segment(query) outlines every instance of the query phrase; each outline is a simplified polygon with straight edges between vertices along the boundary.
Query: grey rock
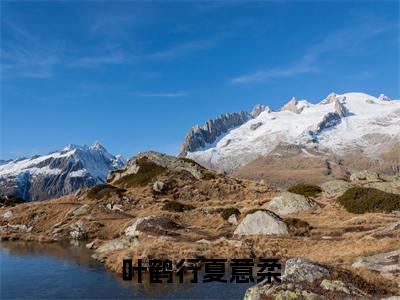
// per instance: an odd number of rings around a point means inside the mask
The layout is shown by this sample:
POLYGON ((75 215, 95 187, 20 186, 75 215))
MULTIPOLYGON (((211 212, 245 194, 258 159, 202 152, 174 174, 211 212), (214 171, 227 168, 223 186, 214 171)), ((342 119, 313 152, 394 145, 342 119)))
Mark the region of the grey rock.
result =
POLYGON ((28 227, 27 225, 23 224, 5 224, 7 225, 0 226, 0 232, 14 232, 18 233, 25 232, 31 232, 33 228, 32 226, 28 227))
POLYGON ((287 280, 293 282, 308 282, 310 283, 317 279, 325 277, 330 275, 329 271, 326 267, 322 265, 317 262, 301 258, 293 258, 286 261, 285 270, 283 277, 287 280))
POLYGON ((288 230, 287 226, 283 220, 273 212, 261 210, 247 215, 239 224, 234 232, 234 235, 283 235, 288 234, 288 230))
POLYGON ((393 278, 393 275, 400 272, 400 248, 395 250, 386 252, 379 253, 371 256, 365 257, 360 257, 353 263, 352 268, 364 268, 375 271, 379 272, 385 277, 389 278, 393 278))
POLYGON ((263 124, 262 122, 258 122, 250 125, 250 129, 254 131, 259 128, 259 127, 263 125, 263 124))
POLYGON ((111 240, 104 243, 96 249, 96 253, 103 253, 113 251, 131 247, 136 246, 140 243, 137 237, 133 237, 131 238, 124 238, 111 240))
POLYGON ((266 204, 266 208, 280 215, 285 215, 293 213, 299 213, 297 212, 307 211, 317 206, 316 202, 302 195, 297 194, 288 192, 283 192, 278 195, 274 197, 271 201, 266 204))
POLYGON ((86 239, 87 237, 87 229, 85 224, 81 221, 78 221, 74 223, 69 227, 71 228, 70 235, 71 238, 77 240, 86 239))
POLYGON ((342 180, 334 180, 323 183, 321 186, 324 194, 324 195, 330 198, 336 198, 340 196, 347 190, 354 186, 350 183, 342 180))
POLYGON ((153 185, 153 190, 158 193, 160 193, 164 191, 165 187, 165 183, 161 181, 156 181, 153 185))
POLYGON ((368 294, 357 288, 351 284, 338 280, 332 280, 324 279, 321 283, 320 285, 323 289, 336 292, 341 292, 349 295, 353 295, 361 297, 365 296, 368 294))
POLYGON ((363 171, 355 172, 351 174, 350 179, 350 181, 381 181, 381 180, 378 174, 375 172, 365 170, 363 171))
POLYGON ((290 111, 294 113, 300 113, 302 109, 299 109, 297 106, 298 103, 295 97, 292 97, 285 105, 280 108, 280 111, 290 111))
POLYGON ((86 204, 76 209, 72 212, 72 215, 77 216, 78 216, 82 215, 87 214, 88 210, 87 211, 88 205, 86 204))
POLYGON ((364 186, 374 188, 388 193, 399 194, 400 194, 400 182, 372 182, 367 184, 364 186))
POLYGON ((13 216, 15 214, 10 210, 9 210, 4 213, 2 215, 3 218, 9 218, 13 216))
POLYGON ((178 235, 177 230, 185 228, 183 226, 168 218, 164 216, 149 216, 145 217, 141 217, 137 219, 134 223, 126 228, 124 232, 126 236, 137 236, 142 234, 163 235, 178 235))
POLYGON ((227 219, 228 223, 235 225, 237 225, 239 220, 237 215, 235 214, 231 214, 233 215, 229 216, 228 221, 227 219))

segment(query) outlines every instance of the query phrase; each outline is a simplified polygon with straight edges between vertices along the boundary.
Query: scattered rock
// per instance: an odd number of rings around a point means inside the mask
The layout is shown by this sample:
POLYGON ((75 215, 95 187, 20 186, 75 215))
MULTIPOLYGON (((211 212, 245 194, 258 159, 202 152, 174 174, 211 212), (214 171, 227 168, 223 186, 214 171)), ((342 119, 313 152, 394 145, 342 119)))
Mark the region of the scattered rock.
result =
POLYGON ((76 222, 69 227, 71 228, 70 235, 72 239, 74 239, 79 240, 88 238, 87 237, 87 229, 85 224, 81 221, 78 221, 76 222))
POLYGON ((297 194, 288 192, 283 192, 278 195, 274 197, 271 201, 266 204, 266 208, 280 215, 285 215, 309 210, 316 206, 317 204, 315 201, 302 195, 297 194))
POLYGON ((293 258, 286 261, 285 271, 283 277, 287 280, 294 282, 301 282, 305 281, 310 283, 317 279, 330 275, 329 270, 323 265, 317 262, 300 258, 293 258))
POLYGON ((86 204, 72 211, 72 215, 77 216, 78 216, 82 215, 87 214, 88 210, 87 212, 88 205, 86 204))
POLYGON ((365 257, 360 257, 353 263, 352 268, 364 268, 379 272, 385 277, 390 279, 393 278, 393 275, 400 272, 400 248, 392 251, 380 253, 371 256, 365 257))
POLYGON ((337 280, 331 280, 325 279, 321 282, 320 286, 324 289, 330 291, 337 292, 341 292, 350 295, 354 295, 362 297, 362 296, 366 296, 367 294, 361 290, 348 283, 344 283, 343 281, 337 280))
POLYGON ((202 240, 198 240, 197 243, 210 244, 211 242, 210 241, 205 239, 200 239, 202 240))
POLYGON ((350 177, 350 181, 381 181, 381 180, 378 174, 375 172, 364 170, 365 171, 361 171, 353 173, 352 173, 350 177))
POLYGON ((138 245, 139 242, 137 237, 133 237, 128 239, 126 238, 117 239, 109 241, 108 241, 103 244, 96 249, 96 253, 102 253, 117 250, 134 246, 138 245))
POLYGON ((7 218, 9 218, 13 216, 15 214, 10 210, 9 210, 2 214, 2 217, 7 218))
POLYGON ((93 242, 88 243, 86 244, 86 248, 91 249, 93 249, 95 244, 94 240, 93 242))
POLYGON ((330 198, 336 198, 340 196, 347 190, 354 186, 350 183, 342 180, 331 180, 333 181, 329 181, 322 184, 321 187, 323 191, 323 195, 330 198))
POLYGON ((18 233, 25 232, 31 232, 32 228, 33 228, 32 226, 28 227, 24 224, 5 224, 7 225, 0 226, 0 232, 14 232, 18 233))
POLYGON ((249 214, 243 219, 234 232, 234 235, 261 235, 284 234, 288 234, 288 228, 287 226, 278 215, 270 211, 262 210, 249 214))
POLYGON ((237 225, 239 220, 238 221, 238 216, 236 214, 232 214, 228 219, 228 221, 227 219, 228 223, 235 225, 237 225))
POLYGON ((183 229, 183 226, 168 218, 164 216, 150 216, 146 217, 142 217, 137 219, 132 225, 128 226, 125 230, 125 236, 135 236, 139 235, 143 233, 159 235, 179 235, 175 231, 179 229, 183 229))
POLYGON ((158 193, 162 193, 165 189, 166 186, 164 182, 160 181, 156 181, 153 185, 153 190, 158 193))
POLYGON ((122 212, 123 210, 121 205, 109 203, 106 205, 107 209, 114 211, 120 211, 122 212))

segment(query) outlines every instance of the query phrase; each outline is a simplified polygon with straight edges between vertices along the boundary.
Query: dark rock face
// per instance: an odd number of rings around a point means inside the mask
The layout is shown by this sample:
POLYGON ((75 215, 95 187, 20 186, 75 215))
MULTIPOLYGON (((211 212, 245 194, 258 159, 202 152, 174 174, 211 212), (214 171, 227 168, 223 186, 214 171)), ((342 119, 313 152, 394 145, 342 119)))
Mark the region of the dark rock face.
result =
POLYGON ((243 111, 238 113, 232 113, 224 114, 215 119, 208 120, 202 128, 198 125, 191 128, 187 134, 183 143, 180 150, 179 156, 185 156, 189 152, 193 152, 204 147, 208 144, 212 144, 222 135, 226 133, 230 130, 243 124, 254 117, 248 112, 243 111))
POLYGON ((98 142, 90 147, 84 146, 68 146, 64 150, 55 152, 42 156, 35 156, 31 158, 11 161, 0 166, 0 195, 14 195, 22 198, 27 201, 32 201, 53 198, 72 193, 79 189, 83 189, 91 187, 99 183, 104 183, 109 171, 123 166, 125 162, 122 158, 111 155, 98 142))

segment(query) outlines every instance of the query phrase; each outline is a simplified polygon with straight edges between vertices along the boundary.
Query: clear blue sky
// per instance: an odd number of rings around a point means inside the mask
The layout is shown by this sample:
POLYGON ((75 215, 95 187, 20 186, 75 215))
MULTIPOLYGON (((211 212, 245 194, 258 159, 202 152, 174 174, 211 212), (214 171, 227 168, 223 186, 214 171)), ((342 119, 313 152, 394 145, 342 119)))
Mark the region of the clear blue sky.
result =
POLYGON ((40 154, 62 148, 67 144, 89 144, 98 139, 112 154, 120 153, 129 158, 139 151, 152 149, 175 154, 187 131, 191 126, 223 113, 250 109, 257 103, 267 104, 276 109, 293 96, 317 102, 331 92, 361 91, 375 95, 384 93, 393 98, 400 98, 399 83, 399 1, 286 2, 282 1, 242 3, 238 2, 177 3, 143 2, 19 2, 1 2, 1 159, 40 154))

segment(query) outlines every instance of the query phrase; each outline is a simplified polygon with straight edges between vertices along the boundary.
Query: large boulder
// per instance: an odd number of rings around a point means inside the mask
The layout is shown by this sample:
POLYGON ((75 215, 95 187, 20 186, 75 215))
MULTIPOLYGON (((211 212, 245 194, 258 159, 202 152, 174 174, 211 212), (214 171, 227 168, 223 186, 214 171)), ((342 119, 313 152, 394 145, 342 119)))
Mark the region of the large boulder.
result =
POLYGON ((239 224, 234 232, 234 235, 277 235, 288 234, 288 227, 279 216, 274 213, 270 211, 264 210, 260 210, 253 213, 248 214, 239 224))
POLYGON ((333 181, 329 181, 322 184, 321 187, 323 191, 323 195, 326 197, 332 198, 336 198, 340 196, 347 190, 353 186, 352 184, 343 180, 331 180, 333 181))
POLYGON ((79 220, 71 225, 70 227, 71 229, 70 233, 70 237, 73 239, 78 240, 86 239, 87 237, 87 228, 85 224, 81 221, 79 220))
POLYGON ((381 180, 378 174, 375 172, 365 170, 363 171, 355 172, 351 174, 350 179, 350 181, 354 182, 355 181, 381 181, 381 180))
POLYGON ((317 204, 315 201, 302 195, 297 194, 288 192, 282 192, 271 200, 271 201, 266 204, 266 208, 280 215, 285 215, 293 213, 296 213, 309 210, 316 206, 317 204))
POLYGON ((365 257, 360 257, 353 263, 352 268, 364 268, 379 272, 385 277, 389 278, 393 278, 393 274, 398 274, 400 271, 400 248, 395 250, 386 252, 379 253, 371 256, 365 257))
POLYGON ((126 228, 124 232, 126 236, 136 236, 140 235, 144 233, 146 234, 159 235, 178 235, 175 230, 183 229, 183 226, 179 224, 167 217, 163 216, 148 216, 139 218, 131 225, 126 228))
POLYGON ((325 277, 330 275, 330 271, 326 267, 321 264, 317 262, 301 258, 293 258, 286 261, 285 270, 283 277, 287 280, 294 282, 301 282, 305 281, 310 283, 320 278, 325 277))

